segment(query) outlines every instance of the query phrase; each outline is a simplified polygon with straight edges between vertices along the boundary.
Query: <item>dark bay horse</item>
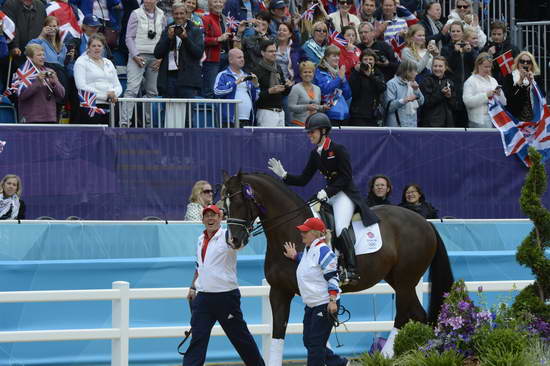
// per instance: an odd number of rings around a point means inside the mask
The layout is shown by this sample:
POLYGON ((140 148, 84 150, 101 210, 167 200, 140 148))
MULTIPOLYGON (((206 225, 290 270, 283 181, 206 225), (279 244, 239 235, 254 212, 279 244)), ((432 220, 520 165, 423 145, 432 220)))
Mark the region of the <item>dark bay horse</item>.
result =
MULTIPOLYGON (((394 326, 399 329, 411 319, 423 322, 435 322, 443 299, 443 293, 449 291, 453 282, 453 277, 445 246, 432 224, 413 211, 396 206, 383 205, 374 207, 373 211, 380 217, 380 229, 383 240, 383 246, 378 252, 357 256, 357 268, 361 278, 358 284, 341 288, 345 292, 354 292, 369 288, 384 279, 396 292, 396 314, 394 326), (414 288, 428 268, 430 268, 431 295, 428 316, 420 303, 414 288)), ((282 340, 285 336, 292 297, 299 293, 296 276, 296 263, 283 256, 283 242, 295 242, 298 252, 304 249, 299 232, 294 228, 312 216, 310 208, 300 197, 279 180, 262 173, 246 174, 240 172, 231 178, 225 171, 222 195, 227 212, 229 240, 236 249, 245 245, 253 229, 255 219, 259 217, 267 239, 267 248, 264 265, 265 276, 271 287, 269 296, 272 309, 273 321, 272 338, 282 340)))

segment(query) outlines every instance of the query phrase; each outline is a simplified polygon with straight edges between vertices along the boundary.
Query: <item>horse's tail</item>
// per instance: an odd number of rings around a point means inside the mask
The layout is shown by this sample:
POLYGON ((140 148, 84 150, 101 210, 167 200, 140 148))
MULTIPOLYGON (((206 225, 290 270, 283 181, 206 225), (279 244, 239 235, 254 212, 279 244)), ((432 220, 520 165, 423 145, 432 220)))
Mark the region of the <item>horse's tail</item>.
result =
POLYGON ((431 283, 431 290, 429 307, 428 320, 430 324, 436 324, 441 307, 443 303, 443 294, 451 289, 454 279, 445 245, 442 239, 434 225, 430 223, 436 235, 437 245, 436 252, 430 267, 429 280, 431 283))

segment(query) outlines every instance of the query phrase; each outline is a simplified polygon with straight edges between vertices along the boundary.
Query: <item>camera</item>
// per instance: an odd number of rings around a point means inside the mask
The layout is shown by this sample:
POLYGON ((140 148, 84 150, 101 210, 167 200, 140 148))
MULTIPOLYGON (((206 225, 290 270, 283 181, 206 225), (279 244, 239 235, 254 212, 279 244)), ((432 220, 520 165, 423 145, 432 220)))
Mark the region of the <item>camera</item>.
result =
POLYGON ((175 25, 174 28, 174 34, 178 36, 182 34, 184 30, 182 25, 175 25))
POLYGON ((386 56, 381 54, 379 54, 378 57, 378 61, 381 63, 386 63, 388 60, 386 56))
POLYGON ((457 45, 461 47, 467 46, 465 45, 468 43, 465 42, 458 42, 457 45))
POLYGON ((48 78, 53 76, 53 72, 51 71, 47 71, 44 73, 47 78, 48 76, 48 78))
POLYGON ((248 75, 244 77, 243 80, 244 81, 246 81, 254 79, 255 78, 251 75, 248 75))
POLYGON ((153 39, 155 38, 157 33, 155 31, 151 30, 149 30, 147 35, 149 39, 153 39))

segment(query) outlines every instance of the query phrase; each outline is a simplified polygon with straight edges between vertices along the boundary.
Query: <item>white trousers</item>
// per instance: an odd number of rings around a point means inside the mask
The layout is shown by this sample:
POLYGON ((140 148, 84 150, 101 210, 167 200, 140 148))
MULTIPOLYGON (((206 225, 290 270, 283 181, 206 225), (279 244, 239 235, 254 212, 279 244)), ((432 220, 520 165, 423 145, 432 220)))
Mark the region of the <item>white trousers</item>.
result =
MULTIPOLYGON (((139 54, 145 61, 145 67, 140 67, 130 56, 127 66, 127 87, 124 94, 124 97, 136 98, 143 83, 144 85, 145 93, 145 97, 150 98, 158 96, 157 87, 157 83, 158 71, 154 71, 151 64, 157 60, 152 54, 139 54)), ((120 123, 127 126, 134 112, 134 102, 126 102, 122 104, 121 113, 121 118, 120 123)), ((150 111, 150 103, 144 103, 145 117, 148 125, 151 120, 150 111)))
POLYGON ((343 229, 349 226, 355 210, 355 205, 351 199, 342 191, 341 191, 330 198, 328 202, 333 208, 335 223, 336 236, 339 237, 343 229))
POLYGON ((258 109, 257 114, 257 122, 258 126, 263 127, 285 127, 285 116, 284 111, 278 112, 266 109, 258 109))

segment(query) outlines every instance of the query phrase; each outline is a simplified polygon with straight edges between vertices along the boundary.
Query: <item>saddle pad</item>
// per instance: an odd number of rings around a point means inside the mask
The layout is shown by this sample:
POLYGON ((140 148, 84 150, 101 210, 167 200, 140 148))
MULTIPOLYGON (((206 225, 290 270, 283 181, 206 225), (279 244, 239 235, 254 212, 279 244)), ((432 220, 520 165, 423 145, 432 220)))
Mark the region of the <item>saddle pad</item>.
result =
POLYGON ((353 221, 352 223, 355 234, 356 240, 355 245, 355 249, 356 255, 359 255, 371 253, 378 251, 382 246, 382 239, 380 231, 379 225, 380 224, 376 223, 367 227, 364 226, 361 221, 353 221))

